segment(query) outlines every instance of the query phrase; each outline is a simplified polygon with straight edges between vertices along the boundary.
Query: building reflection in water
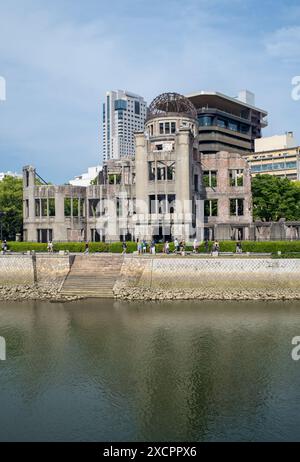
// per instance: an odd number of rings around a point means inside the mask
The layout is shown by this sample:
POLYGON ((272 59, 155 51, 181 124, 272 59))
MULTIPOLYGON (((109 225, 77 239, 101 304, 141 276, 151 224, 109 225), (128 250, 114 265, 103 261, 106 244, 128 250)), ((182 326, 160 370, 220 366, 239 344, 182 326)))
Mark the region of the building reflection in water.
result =
POLYGON ((296 428, 289 423, 283 428, 284 420, 288 422, 291 409, 299 416, 300 402, 298 394, 300 378, 296 364, 290 360, 290 340, 300 329, 300 303, 224 302, 187 302, 137 303, 91 300, 69 304, 61 304, 30 302, 22 304, 0 304, 0 334, 7 339, 7 362, 0 369, 1 439, 72 440, 180 440, 279 439, 290 436, 297 438, 296 428))

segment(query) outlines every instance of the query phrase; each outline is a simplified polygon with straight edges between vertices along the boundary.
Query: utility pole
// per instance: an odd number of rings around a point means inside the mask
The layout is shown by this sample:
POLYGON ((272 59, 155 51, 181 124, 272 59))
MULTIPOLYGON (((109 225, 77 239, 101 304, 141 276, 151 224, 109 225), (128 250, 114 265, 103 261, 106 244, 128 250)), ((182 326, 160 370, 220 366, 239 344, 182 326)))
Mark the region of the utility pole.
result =
POLYGON ((1 242, 3 239, 3 222, 2 220, 6 214, 6 212, 4 212, 0 211, 0 238, 1 242))
POLYGON ((0 241, 3 241, 3 223, 2 218, 4 218, 6 214, 6 212, 0 212, 0 241))

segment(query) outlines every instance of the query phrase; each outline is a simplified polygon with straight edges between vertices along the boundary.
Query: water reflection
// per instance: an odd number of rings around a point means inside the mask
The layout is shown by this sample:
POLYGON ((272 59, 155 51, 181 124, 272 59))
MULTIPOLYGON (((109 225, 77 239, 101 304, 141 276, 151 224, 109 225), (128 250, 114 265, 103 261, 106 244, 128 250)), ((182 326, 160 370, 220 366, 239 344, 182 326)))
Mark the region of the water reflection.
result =
POLYGON ((0 303, 0 334, 7 340, 7 362, 0 362, 0 440, 187 440, 299 440, 300 406, 300 365, 290 359, 291 339, 294 335, 300 335, 300 303, 266 302, 195 302, 135 303, 92 300, 67 304, 58 304, 31 302, 22 304, 0 303))

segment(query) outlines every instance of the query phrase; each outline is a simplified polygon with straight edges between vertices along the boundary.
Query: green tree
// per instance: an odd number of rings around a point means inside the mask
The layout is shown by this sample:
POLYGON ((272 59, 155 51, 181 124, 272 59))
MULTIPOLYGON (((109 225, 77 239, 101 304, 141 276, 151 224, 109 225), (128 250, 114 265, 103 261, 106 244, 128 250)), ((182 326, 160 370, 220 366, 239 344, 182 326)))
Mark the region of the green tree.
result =
POLYGON ((271 221, 277 221, 282 218, 284 218, 289 221, 294 220, 300 220, 300 186, 295 182, 293 182, 285 178, 276 177, 271 175, 258 175, 252 179, 253 212, 254 220, 271 221))
POLYGON ((0 218, 2 226, 2 231, 3 239, 14 240, 16 233, 22 233, 23 215, 23 186, 22 181, 23 180, 7 176, 0 183, 0 212, 4 215, 0 218))

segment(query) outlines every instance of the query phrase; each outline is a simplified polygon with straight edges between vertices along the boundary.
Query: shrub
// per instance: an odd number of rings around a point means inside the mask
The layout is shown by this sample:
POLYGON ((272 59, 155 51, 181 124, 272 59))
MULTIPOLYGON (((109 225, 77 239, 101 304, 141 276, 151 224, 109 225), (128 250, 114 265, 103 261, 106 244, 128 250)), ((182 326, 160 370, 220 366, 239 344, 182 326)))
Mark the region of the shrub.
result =
POLYGON ((80 242, 70 242, 68 243, 54 243, 53 248, 54 251, 56 252, 60 251, 79 252, 84 252, 85 248, 85 244, 80 242))
POLYGON ((12 251, 13 252, 25 252, 30 251, 43 252, 47 251, 47 244, 39 243, 21 242, 12 241, 8 242, 8 250, 12 251))
POLYGON ((242 247, 243 251, 247 252, 268 253, 275 253, 279 251, 283 252, 300 252, 300 241, 270 241, 260 242, 246 241, 242 243, 242 247))

